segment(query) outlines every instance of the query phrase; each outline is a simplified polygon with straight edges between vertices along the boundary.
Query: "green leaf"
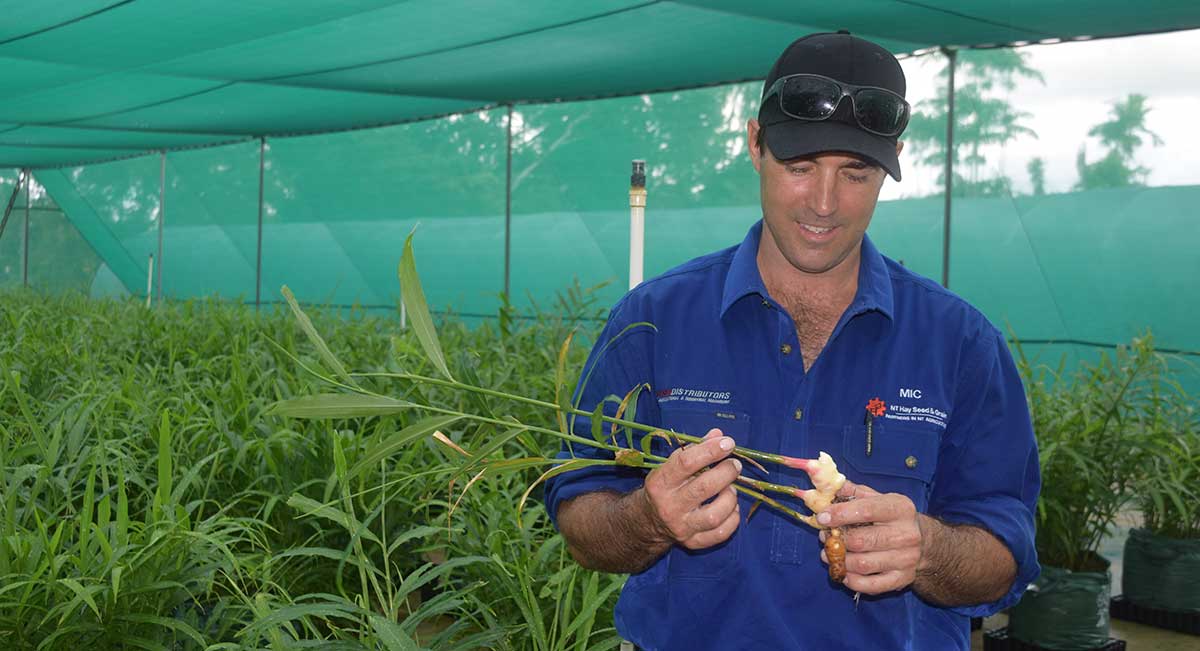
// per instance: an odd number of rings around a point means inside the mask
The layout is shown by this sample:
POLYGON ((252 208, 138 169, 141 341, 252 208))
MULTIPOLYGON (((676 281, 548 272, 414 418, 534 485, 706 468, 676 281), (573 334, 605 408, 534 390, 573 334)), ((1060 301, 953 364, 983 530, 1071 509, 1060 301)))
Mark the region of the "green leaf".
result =
POLYGON ((94 494, 96 473, 94 471, 89 474, 86 484, 83 504, 82 509, 78 523, 79 533, 79 555, 82 557, 90 556, 89 549, 89 536, 93 520, 93 512, 95 499, 94 494))
POLYGON ((156 641, 141 637, 126 634, 121 637, 122 644, 147 651, 171 651, 166 646, 156 641))
MULTIPOLYGON (((595 355, 597 361, 606 353, 608 349, 627 334, 636 328, 647 327, 656 332, 658 328, 649 322, 636 322, 628 325, 602 345, 595 355)), ((587 386, 591 376, 595 369, 598 363, 593 363, 584 376, 576 392, 579 399, 581 399, 587 386)), ((577 400, 573 407, 578 408, 579 404, 577 400)), ((572 427, 574 423, 574 416, 572 416, 572 427)))
MULTIPOLYGON (((633 407, 633 415, 626 420, 632 420, 636 417, 637 401, 642 391, 651 389, 649 385, 644 383, 636 386, 627 394, 618 407, 615 417, 616 420, 620 420, 625 419, 625 413, 631 404, 633 407)), ((634 448, 633 437, 633 429, 627 426, 622 426, 626 431, 628 446, 634 448)), ((615 435, 617 427, 617 423, 612 423, 613 443, 616 444, 615 435)))
POLYGON ((520 515, 523 510, 524 503, 526 502, 530 494, 537 485, 551 478, 568 471, 594 466, 605 465, 615 465, 615 461, 600 459, 584 459, 580 458, 567 461, 548 470, 532 483, 530 484, 522 495, 518 503, 518 511, 517 515, 518 527, 521 527, 520 515))
POLYGON ((412 403, 383 396, 346 393, 344 394, 318 394, 276 402, 267 409, 266 414, 305 419, 352 418, 395 415, 416 406, 412 403))
POLYGON ((575 331, 571 331, 561 345, 558 355, 555 374, 555 402, 561 408, 556 412, 560 431, 564 434, 569 434, 566 416, 568 412, 573 405, 566 393, 566 362, 571 342, 575 331))
POLYGON ((559 429, 563 434, 569 434, 574 424, 575 419, 577 415, 573 413, 575 405, 570 394, 564 392, 560 393, 556 391, 556 403, 557 407, 556 412, 559 429), (569 422, 567 419, 568 413, 571 417, 569 422))
POLYGON ((485 557, 476 555, 452 557, 440 563, 425 563, 405 576, 403 581, 396 588, 397 596, 404 596, 418 591, 422 587, 441 578, 454 574, 457 568, 478 563, 486 563, 489 559, 485 557))
MULTIPOLYGON (((97 506, 94 521, 97 527, 104 530, 111 521, 111 510, 112 506, 109 494, 110 484, 106 465, 100 465, 101 490, 102 496, 97 506)), ((120 481, 120 473, 119 474, 118 481, 120 481)))
POLYGON ((350 386, 358 386, 338 359, 334 355, 320 335, 316 330, 308 316, 302 310, 291 291, 285 284, 280 290, 308 339, 312 342, 323 362, 337 377, 350 386))
MULTIPOLYGON (((640 321, 627 325, 609 340, 595 352, 595 359, 599 360, 618 341, 637 328, 648 328, 656 333, 660 331, 654 324, 647 321, 640 321)), ((572 407, 580 408, 580 402, 583 398, 584 389, 588 389, 588 381, 592 379, 592 373, 600 363, 593 363, 584 375, 575 391, 576 399, 572 407)), ((575 431, 575 414, 572 412, 570 430, 575 431)))
POLYGON ((333 453, 335 462, 335 472, 339 482, 345 483, 347 475, 347 462, 345 454, 341 444, 341 438, 339 433, 335 431, 330 433, 332 440, 333 453))
POLYGON ((119 603, 120 587, 123 570, 123 566, 117 565, 113 567, 111 574, 112 598, 114 602, 119 603))
POLYGON ((1168 492, 1168 496, 1177 511, 1173 518, 1182 521, 1187 519, 1189 514, 1189 510, 1180 497, 1178 489, 1168 492))
POLYGON ((173 473, 172 466, 171 444, 172 436, 168 411, 164 410, 161 415, 157 467, 157 478, 158 482, 154 502, 156 514, 156 519, 166 517, 169 512, 167 508, 171 498, 173 473))
POLYGON ((406 308, 409 322, 427 356, 436 369, 447 379, 454 380, 447 366, 416 270, 415 260, 412 248, 413 232, 406 239, 399 267, 399 278, 401 286, 401 298, 406 308))
POLYGON ((641 450, 645 456, 649 456, 653 454, 652 449, 652 444, 655 438, 662 438, 667 444, 669 449, 673 445, 671 438, 660 430, 657 430, 652 432, 646 433, 641 437, 641 450))
POLYGON ((357 568, 363 562, 347 549, 338 550, 321 547, 298 547, 289 549, 273 556, 271 561, 278 561, 283 559, 295 557, 306 558, 324 558, 349 564, 357 568))
POLYGON ((143 624, 155 625, 184 634, 193 640, 202 648, 206 646, 206 641, 196 629, 181 620, 145 614, 126 614, 116 616, 117 620, 143 624))
MULTIPOLYGON (((85 588, 74 579, 67 578, 63 578, 58 581, 71 589, 76 595, 76 599, 71 602, 73 604, 78 601, 84 601, 96 616, 99 621, 103 619, 96 603, 90 593, 89 589, 85 588)), ((69 606, 64 611, 60 624, 74 611, 74 606, 69 606)), ((93 587, 96 591, 99 587, 93 587)))
POLYGON ((462 418, 456 415, 442 415, 425 418, 370 447, 366 452, 351 468, 348 473, 348 478, 353 480, 365 472, 376 467, 380 461, 390 456, 400 449, 415 441, 423 439, 434 432, 445 428, 462 418))
POLYGON ((114 546, 119 547, 124 547, 129 538, 130 521, 129 512, 129 501, 126 490, 126 480, 123 467, 118 467, 117 487, 118 495, 116 509, 116 533, 114 537, 114 546))
POLYGON ((387 552, 389 555, 394 552, 396 548, 414 539, 429 538, 433 538, 441 535, 446 532, 446 528, 439 526, 421 525, 408 530, 391 540, 387 552))
POLYGON ((373 630, 388 651, 418 651, 419 647, 414 640, 405 633, 398 624, 377 614, 371 613, 370 619, 373 630))
POLYGON ((641 452, 631 449, 620 449, 615 454, 615 460, 617 465, 637 468, 644 467, 645 461, 643 454, 641 452))
POLYGON ((350 619, 361 613, 361 609, 349 603, 325 602, 292 605, 277 609, 272 609, 266 614, 257 618, 240 634, 244 637, 252 639, 263 632, 290 621, 306 618, 339 618, 350 619))
POLYGON ((582 603, 579 611, 573 620, 563 631, 562 639, 569 640, 578 631, 575 647, 577 651, 585 651, 594 647, 589 644, 593 628, 600 611, 606 604, 609 597, 623 586, 623 582, 609 575, 602 575, 598 573, 592 573, 586 585, 582 603), (603 591, 599 591, 599 582, 602 577, 609 582, 603 591))
POLYGON ((596 405, 591 417, 591 435, 594 440, 602 444, 607 442, 607 437, 603 430, 604 421, 603 418, 603 410, 605 402, 601 401, 596 405))
POLYGON ((470 461, 454 474, 460 475, 470 470, 481 463, 486 463, 487 457, 497 452, 507 443, 528 430, 524 425, 517 425, 492 440, 484 447, 476 451, 470 461))
POLYGON ((359 535, 363 538, 375 543, 380 544, 379 539, 367 528, 353 516, 327 504, 323 504, 305 496, 294 494, 287 501, 288 505, 305 515, 315 516, 332 521, 340 525, 349 533, 359 535))
MULTIPOLYGON (((478 355, 465 351, 459 355, 460 362, 456 367, 462 378, 462 382, 470 386, 479 387, 485 386, 485 382, 479 377, 476 367, 478 355)), ((491 417, 496 417, 495 411, 487 396, 472 392, 468 392, 462 397, 468 401, 477 414, 485 415, 491 417)), ((490 383, 496 387, 503 383, 490 383)), ((469 409, 459 409, 463 411, 469 411, 469 409)))

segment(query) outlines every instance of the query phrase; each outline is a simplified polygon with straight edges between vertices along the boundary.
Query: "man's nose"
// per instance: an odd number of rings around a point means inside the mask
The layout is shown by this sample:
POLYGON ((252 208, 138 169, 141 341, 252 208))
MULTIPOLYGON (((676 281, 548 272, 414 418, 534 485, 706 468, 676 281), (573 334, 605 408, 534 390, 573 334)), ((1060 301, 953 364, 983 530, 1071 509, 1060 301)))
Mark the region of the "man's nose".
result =
POLYGON ((819 175, 817 182, 813 188, 813 193, 810 197, 810 209, 817 215, 823 217, 831 217, 837 210, 837 170, 827 171, 823 170, 819 175))

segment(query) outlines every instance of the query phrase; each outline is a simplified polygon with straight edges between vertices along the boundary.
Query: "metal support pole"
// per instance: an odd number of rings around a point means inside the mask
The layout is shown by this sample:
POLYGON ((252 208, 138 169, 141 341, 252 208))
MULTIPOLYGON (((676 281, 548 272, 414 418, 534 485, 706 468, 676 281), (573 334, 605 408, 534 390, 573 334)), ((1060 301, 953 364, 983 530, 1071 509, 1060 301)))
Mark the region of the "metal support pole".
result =
POLYGON ((506 198, 505 221, 504 268, 504 294, 511 299, 510 290, 511 250, 511 216, 512 194, 513 107, 511 103, 507 107, 507 136, 506 159, 506 198))
POLYGON ((16 183, 8 201, 2 219, 0 219, 0 237, 1 239, 16 199, 25 180, 27 175, 27 170, 20 170, 16 183))
POLYGON ((262 257, 263 233, 264 182, 265 154, 265 137, 260 137, 260 160, 258 194, 257 244, 256 263, 256 274, 255 305, 257 311, 260 307, 261 299, 262 257))
POLYGON ((944 287, 949 288, 949 275, 951 231, 951 218, 954 151, 954 134, 955 114, 954 110, 955 88, 955 74, 957 51, 953 49, 942 47, 941 51, 948 57, 948 93, 947 98, 948 104, 946 134, 945 186, 944 205, 943 241, 943 264, 942 283, 944 287))
POLYGON ((165 214, 165 180, 166 150, 161 151, 160 166, 160 199, 158 219, 158 238, 157 253, 158 263, 156 272, 157 274, 157 285, 156 298, 161 302, 163 290, 162 282, 163 254, 163 241, 165 214))
POLYGON ((31 189, 32 185, 31 178, 31 173, 27 168, 26 173, 26 195, 23 244, 22 267, 23 287, 29 287, 29 237, 30 229, 31 189))

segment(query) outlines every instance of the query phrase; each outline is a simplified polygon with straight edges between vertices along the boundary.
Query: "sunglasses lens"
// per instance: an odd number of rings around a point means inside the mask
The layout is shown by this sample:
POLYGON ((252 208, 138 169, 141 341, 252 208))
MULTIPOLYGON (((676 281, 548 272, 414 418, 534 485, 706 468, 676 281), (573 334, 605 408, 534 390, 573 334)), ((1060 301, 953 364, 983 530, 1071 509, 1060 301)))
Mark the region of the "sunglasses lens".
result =
POLYGON ((834 113, 841 98, 841 88, 831 81, 812 77, 794 77, 786 81, 780 93, 782 110, 787 114, 796 118, 813 120, 825 119, 834 113))
POLYGON ((867 89, 860 89, 853 95, 857 121, 865 128, 882 135, 890 136, 897 135, 903 131, 907 123, 909 113, 907 104, 895 95, 877 90, 867 89))

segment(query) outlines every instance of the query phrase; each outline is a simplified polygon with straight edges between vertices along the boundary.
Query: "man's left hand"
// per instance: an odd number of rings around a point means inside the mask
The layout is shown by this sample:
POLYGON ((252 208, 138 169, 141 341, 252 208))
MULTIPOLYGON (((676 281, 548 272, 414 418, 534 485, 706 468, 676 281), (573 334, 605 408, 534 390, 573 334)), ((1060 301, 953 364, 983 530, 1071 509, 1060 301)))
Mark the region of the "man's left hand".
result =
MULTIPOLYGON (((871 595, 900 590, 914 583, 918 566, 922 558, 922 538, 921 519, 911 499, 901 494, 881 494, 866 486, 847 481, 838 494, 851 500, 834 504, 818 515, 818 523, 831 527, 843 527, 843 538, 847 552, 845 586, 851 590, 871 595)), ((823 543, 828 533, 823 530, 820 535, 823 543)), ((828 564, 825 552, 821 551, 821 559, 828 564)))

